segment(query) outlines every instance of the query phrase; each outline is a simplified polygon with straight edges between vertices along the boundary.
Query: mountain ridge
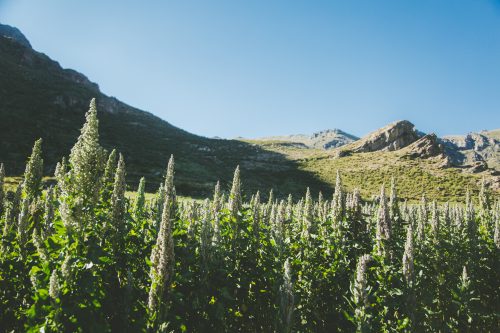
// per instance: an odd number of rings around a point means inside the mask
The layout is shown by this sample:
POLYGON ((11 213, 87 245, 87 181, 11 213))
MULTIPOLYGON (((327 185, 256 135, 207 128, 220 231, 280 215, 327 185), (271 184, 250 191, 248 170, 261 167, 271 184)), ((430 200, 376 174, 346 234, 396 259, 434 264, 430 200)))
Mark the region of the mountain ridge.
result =
POLYGON ((20 175, 24 170, 26 160, 36 139, 42 138, 45 164, 44 174, 52 176, 56 164, 63 156, 67 156, 78 136, 90 100, 96 97, 102 145, 109 151, 114 148, 124 154, 127 165, 128 178, 134 187, 141 175, 146 177, 149 190, 155 190, 160 182, 169 156, 175 154, 177 166, 177 189, 180 194, 205 195, 211 192, 219 179, 223 186, 229 186, 234 168, 239 164, 248 178, 245 182, 248 190, 263 189, 280 186, 283 192, 295 192, 308 186, 318 190, 328 191, 328 185, 317 180, 311 175, 295 168, 293 161, 288 161, 281 155, 263 151, 258 147, 238 141, 210 139, 187 132, 148 112, 140 110, 100 92, 98 85, 90 81, 85 75, 70 69, 63 69, 58 62, 22 43, 12 38, 0 36, 0 97, 0 162, 5 163, 7 175, 20 175), (299 181, 293 182, 287 178, 291 175, 299 181))

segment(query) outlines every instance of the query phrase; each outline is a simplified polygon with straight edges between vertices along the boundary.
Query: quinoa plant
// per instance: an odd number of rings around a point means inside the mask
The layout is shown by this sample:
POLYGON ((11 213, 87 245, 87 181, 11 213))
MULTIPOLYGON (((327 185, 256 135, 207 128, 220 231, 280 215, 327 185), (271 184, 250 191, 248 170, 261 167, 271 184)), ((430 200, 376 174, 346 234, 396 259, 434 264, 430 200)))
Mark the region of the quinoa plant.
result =
POLYGON ((107 154, 100 144, 96 102, 92 100, 80 135, 69 156, 58 163, 54 174, 55 184, 45 186, 42 181, 43 153, 40 140, 35 143, 22 182, 10 192, 4 188, 5 169, 0 163, 0 329, 7 332, 380 332, 497 332, 500 325, 498 311, 500 300, 500 201, 484 181, 479 192, 469 191, 460 203, 427 202, 424 193, 419 203, 408 202, 398 197, 397 179, 392 178, 388 197, 383 186, 378 196, 360 197, 361 184, 352 192, 346 190, 339 172, 332 197, 306 188, 302 197, 282 196, 279 191, 270 191, 268 197, 244 191, 245 167, 236 167, 233 177, 213 184, 215 192, 202 200, 176 197, 174 157, 170 157, 163 180, 154 196, 146 195, 145 178, 141 178, 136 194, 129 196, 127 190, 126 156, 115 150, 107 154))

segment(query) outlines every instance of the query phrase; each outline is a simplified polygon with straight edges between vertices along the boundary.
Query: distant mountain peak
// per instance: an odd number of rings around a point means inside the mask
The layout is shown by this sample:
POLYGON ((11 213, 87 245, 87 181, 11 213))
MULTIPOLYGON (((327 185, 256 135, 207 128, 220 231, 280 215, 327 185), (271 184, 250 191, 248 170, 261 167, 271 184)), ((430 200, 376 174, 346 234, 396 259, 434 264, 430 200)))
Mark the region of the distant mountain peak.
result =
POLYGON ((358 140, 356 136, 350 134, 339 129, 333 128, 335 129, 328 129, 316 132, 312 134, 298 134, 279 136, 275 136, 259 138, 256 140, 269 141, 282 141, 301 144, 309 148, 324 149, 337 148, 358 140))
POLYGON ((31 48, 32 48, 30 43, 29 41, 20 30, 14 27, 7 25, 5 25, 0 23, 0 36, 10 39, 26 47, 31 48))

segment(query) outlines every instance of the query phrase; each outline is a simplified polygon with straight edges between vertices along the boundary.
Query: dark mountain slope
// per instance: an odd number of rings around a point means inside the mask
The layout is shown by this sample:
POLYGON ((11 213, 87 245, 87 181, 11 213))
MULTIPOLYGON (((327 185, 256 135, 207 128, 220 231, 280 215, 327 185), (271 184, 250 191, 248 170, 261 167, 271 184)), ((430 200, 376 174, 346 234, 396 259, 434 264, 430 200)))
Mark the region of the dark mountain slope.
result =
MULTIPOLYGON (((17 175, 23 172, 26 159, 36 138, 43 138, 43 144, 46 174, 51 175, 56 163, 69 152, 79 134, 90 99, 96 96, 100 122, 101 143, 109 150, 115 147, 125 155, 129 180, 134 184, 140 176, 146 176, 151 189, 157 186, 171 153, 176 156, 176 176, 178 193, 189 195, 208 194, 217 180, 227 183, 231 181, 233 171, 237 164, 241 165, 244 187, 248 190, 275 188, 280 193, 302 193, 308 185, 316 191, 322 190, 328 192, 328 186, 315 179, 312 174, 299 170, 294 162, 277 153, 263 151, 259 146, 232 140, 215 140, 193 135, 170 124, 151 114, 129 106, 114 98, 101 93, 98 86, 76 71, 65 69, 45 55, 35 51, 27 44, 19 41, 20 35, 14 36, 0 36, 0 161, 5 163, 8 174, 17 175)), ((4 25, 0 35, 6 30, 4 25)))

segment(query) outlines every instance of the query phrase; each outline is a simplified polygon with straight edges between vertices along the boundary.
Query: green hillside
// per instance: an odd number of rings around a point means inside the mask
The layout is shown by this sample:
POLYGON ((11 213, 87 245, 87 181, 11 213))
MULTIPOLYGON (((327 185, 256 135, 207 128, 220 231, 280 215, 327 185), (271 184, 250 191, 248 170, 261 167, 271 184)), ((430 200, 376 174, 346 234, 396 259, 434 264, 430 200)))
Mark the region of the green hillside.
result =
POLYGON ((79 134, 90 99, 96 96, 99 114, 102 145, 109 150, 114 147, 124 154, 128 167, 128 181, 134 187, 141 175, 147 178, 150 191, 156 190, 170 154, 175 154, 177 165, 178 193, 198 196, 209 193, 218 179, 226 186, 235 167, 240 164, 248 190, 276 188, 277 193, 303 192, 307 185, 317 190, 328 191, 328 187, 312 175, 297 168, 294 162, 277 153, 263 151, 260 147, 237 141, 209 139, 188 133, 149 113, 136 109, 100 92, 97 85, 92 83, 83 75, 71 70, 62 69, 59 64, 48 57, 10 39, 0 37, 0 145, 0 162, 4 162, 8 176, 20 175, 23 171, 26 160, 36 139, 43 138, 43 145, 46 175, 52 175, 56 164, 63 156, 68 154, 79 134))
MULTIPOLYGON (((296 163, 300 170, 311 173, 317 176, 319 180, 334 188, 336 179, 336 171, 340 171, 345 187, 352 191, 357 186, 363 196, 369 198, 378 192, 382 184, 389 185, 392 177, 398 180, 398 196, 412 201, 419 200, 423 194, 432 199, 443 201, 462 201, 467 189, 478 193, 484 176, 487 183, 493 183, 498 181, 498 177, 487 173, 472 174, 463 172, 460 168, 442 168, 442 162, 439 158, 417 159, 410 159, 405 156, 403 151, 381 151, 365 153, 360 153, 338 158, 335 151, 305 149, 278 142, 268 141, 248 141, 259 144, 265 149, 272 152, 282 154, 296 163)), ((497 188, 490 192, 496 197, 500 194, 497 188)))

